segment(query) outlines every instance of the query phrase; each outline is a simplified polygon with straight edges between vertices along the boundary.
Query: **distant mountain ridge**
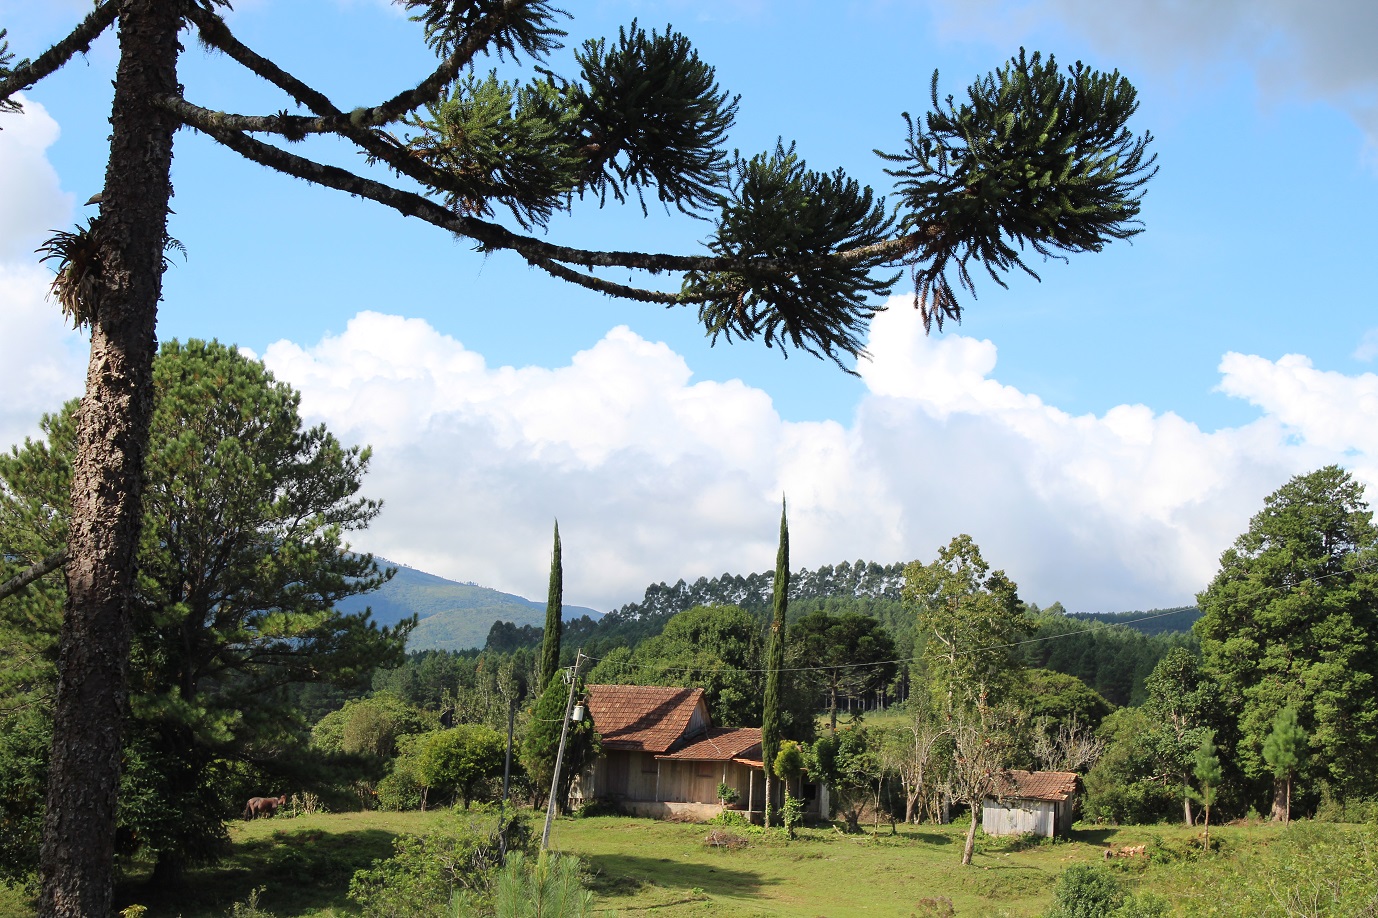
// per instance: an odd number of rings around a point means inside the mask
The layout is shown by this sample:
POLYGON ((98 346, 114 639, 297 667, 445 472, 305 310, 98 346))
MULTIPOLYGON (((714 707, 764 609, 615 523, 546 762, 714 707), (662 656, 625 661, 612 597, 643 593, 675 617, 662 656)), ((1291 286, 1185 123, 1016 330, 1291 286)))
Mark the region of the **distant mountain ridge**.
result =
MULTIPOLYGON (((408 651, 433 649, 458 650, 483 647, 494 621, 501 620, 520 625, 544 626, 546 604, 471 583, 460 583, 381 558, 376 558, 380 567, 396 567, 398 573, 375 592, 350 597, 337 605, 343 611, 353 613, 370 607, 375 621, 383 625, 392 625, 414 614, 421 620, 407 642, 408 651)), ((585 607, 564 605, 561 616, 566 620, 587 616, 597 621, 603 613, 585 607)))

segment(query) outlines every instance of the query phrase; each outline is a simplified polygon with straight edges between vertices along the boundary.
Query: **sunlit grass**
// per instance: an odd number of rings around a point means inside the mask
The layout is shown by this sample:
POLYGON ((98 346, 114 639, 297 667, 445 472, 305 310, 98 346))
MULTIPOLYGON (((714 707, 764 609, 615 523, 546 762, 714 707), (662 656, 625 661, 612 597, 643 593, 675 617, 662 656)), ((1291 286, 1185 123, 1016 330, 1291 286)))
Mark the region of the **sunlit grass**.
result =
MULTIPOLYGON (((552 837, 554 849, 579 856, 586 863, 598 908, 629 916, 816 916, 942 915, 950 902, 957 916, 1039 916, 1049 907, 1058 875, 1073 863, 1107 864, 1129 887, 1165 894, 1182 915, 1232 914, 1263 867, 1279 878, 1278 859, 1295 857, 1296 837, 1317 837, 1372 846, 1378 834, 1373 828, 1302 823, 1289 830, 1270 824, 1212 827, 1213 853, 1201 855, 1199 829, 1165 826, 1078 829, 1068 841, 979 837, 973 866, 959 865, 964 826, 901 826, 849 836, 829 827, 803 829, 797 841, 736 828, 749 844, 731 851, 705 844, 711 826, 614 817, 557 820, 552 837), (1152 857, 1105 861, 1105 845, 1145 845, 1152 857)), ((118 905, 148 905, 150 917, 219 918, 260 888, 259 907, 279 918, 332 918, 359 914, 346 895, 354 871, 392 853, 392 840, 401 833, 423 833, 440 814, 368 812, 232 823, 233 855, 221 866, 194 871, 182 890, 151 890, 134 874, 121 888, 118 905)), ((1301 866, 1293 868, 1303 880, 1319 873, 1301 866)))

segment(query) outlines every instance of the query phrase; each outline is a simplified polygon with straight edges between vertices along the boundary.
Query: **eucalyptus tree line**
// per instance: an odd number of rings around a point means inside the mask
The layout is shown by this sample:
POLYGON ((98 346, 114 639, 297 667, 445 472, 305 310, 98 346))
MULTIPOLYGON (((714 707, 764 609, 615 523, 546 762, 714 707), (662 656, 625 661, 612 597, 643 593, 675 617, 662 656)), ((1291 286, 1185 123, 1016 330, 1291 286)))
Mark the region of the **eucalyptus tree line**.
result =
POLYGON ((816 172, 788 145, 747 158, 725 152, 737 105, 682 35, 625 28, 615 41, 586 41, 575 55, 579 74, 567 79, 538 66, 523 85, 475 75, 478 54, 524 56, 539 65, 559 44, 561 11, 545 0, 399 0, 419 22, 440 63, 425 79, 372 105, 345 107, 240 41, 218 13, 227 0, 101 0, 65 39, 17 63, 0 29, 0 110, 19 111, 17 94, 56 72, 113 25, 120 35, 101 214, 48 246, 58 265, 56 296, 75 322, 90 327, 91 355, 79 427, 65 572, 67 589, 43 863, 42 915, 99 915, 109 912, 113 830, 144 461, 151 410, 155 327, 166 248, 174 134, 185 126, 271 170, 372 201, 471 241, 484 254, 507 250, 562 281, 642 302, 692 306, 713 340, 755 339, 837 361, 857 358, 874 305, 909 270, 926 323, 961 318, 956 288, 973 288, 972 271, 1029 270, 1023 256, 1091 251, 1136 233, 1142 187, 1154 171, 1146 133, 1136 136, 1125 126, 1137 107, 1135 90, 1122 76, 1075 65, 1064 73, 1037 54, 1020 56, 972 84, 964 100, 939 99, 935 74, 931 113, 910 123, 899 153, 886 155, 896 181, 894 210, 843 172, 816 172), (688 214, 715 214, 706 254, 675 255, 569 248, 532 236, 583 195, 615 204, 652 199, 688 214), (217 112, 186 97, 178 80, 182 30, 300 104, 306 114, 217 112), (354 171, 314 160, 283 145, 310 135, 331 135, 380 168, 354 171), (678 273, 683 285, 674 293, 608 280, 596 268, 678 273), (515 231, 493 219, 499 209, 510 215, 515 231))

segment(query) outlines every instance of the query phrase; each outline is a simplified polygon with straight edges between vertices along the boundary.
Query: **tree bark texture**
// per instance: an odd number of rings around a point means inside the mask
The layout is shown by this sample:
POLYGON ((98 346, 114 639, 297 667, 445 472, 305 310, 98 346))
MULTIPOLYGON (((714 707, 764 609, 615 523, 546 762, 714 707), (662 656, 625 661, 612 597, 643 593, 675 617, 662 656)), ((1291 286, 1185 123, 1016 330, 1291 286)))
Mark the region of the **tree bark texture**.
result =
POLYGON ((978 824, 978 808, 980 804, 980 800, 973 800, 971 804, 970 824, 965 838, 961 864, 968 867, 973 860, 975 838, 978 824))
POLYGON ((1290 812, 1290 777, 1286 779, 1275 779, 1273 797, 1270 816, 1272 821, 1288 823, 1290 812))
POLYGON ((127 695, 126 679, 131 630, 130 604, 141 515, 141 486, 153 396, 152 372, 157 304, 160 296, 175 121, 152 100, 177 90, 179 3, 168 0, 124 0, 119 11, 120 54, 111 119, 111 145, 98 232, 101 278, 93 320, 86 391, 79 414, 66 573, 68 598, 62 630, 49 785, 42 846, 41 918, 102 918, 110 914, 117 792, 127 695))

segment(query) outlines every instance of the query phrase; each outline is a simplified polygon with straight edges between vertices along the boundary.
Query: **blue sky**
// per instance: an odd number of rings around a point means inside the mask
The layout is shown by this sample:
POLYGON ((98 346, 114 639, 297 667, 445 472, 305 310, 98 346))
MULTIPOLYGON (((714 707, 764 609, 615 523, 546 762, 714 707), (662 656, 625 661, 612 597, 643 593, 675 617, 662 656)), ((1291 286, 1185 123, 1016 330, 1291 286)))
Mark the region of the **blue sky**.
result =
MULTIPOLYGON (((251 350, 302 392, 309 417, 376 451, 367 491, 385 501, 384 515, 355 544, 431 572, 535 596, 543 591, 551 517, 562 521, 568 601, 606 609, 637 598, 647 582, 770 567, 780 493, 789 493, 795 564, 928 559, 957 532, 970 532, 1031 601, 1093 612, 1187 604, 1266 495, 1292 475, 1335 461, 1378 485, 1378 319, 1374 310, 1378 198, 1378 6, 1359 2, 1125 0, 792 2, 606 2, 571 3, 570 47, 631 21, 684 31, 742 104, 732 143, 748 154, 791 140, 814 169, 843 168, 883 192, 889 185, 873 150, 901 147, 904 111, 922 113, 933 68, 954 94, 1023 47, 1125 73, 1141 92, 1136 129, 1153 131, 1161 169, 1144 202, 1145 232, 1132 243, 1038 267, 1044 282, 981 283, 962 324, 925 339, 901 296, 873 328, 870 360, 851 378, 829 364, 748 344, 710 347, 690 312, 625 303, 567 287, 507 255, 479 256, 464 242, 366 203, 271 174, 187 132, 178 136, 171 231, 189 250, 167 274, 160 337, 215 337, 251 350)), ((0 122, 0 386, 0 444, 34 433, 39 415, 80 392, 84 341, 62 328, 32 251, 50 229, 70 225, 102 182, 114 42, 109 38, 28 95, 29 113, 0 122)), ((415 25, 383 0, 240 0, 229 20, 237 36, 350 107, 383 99, 434 66, 415 25)), ((707 226, 680 216, 579 203, 547 236, 587 247, 696 251, 707 226)), ((191 43, 181 73, 193 102, 243 113, 275 112, 287 103, 191 43)), ((21 56, 58 39, 90 5, 83 0, 0 1, 0 20, 21 56)), ((361 169, 357 155, 309 141, 307 151, 361 169)), ((569 49, 552 57, 552 69, 571 73, 569 49)))

